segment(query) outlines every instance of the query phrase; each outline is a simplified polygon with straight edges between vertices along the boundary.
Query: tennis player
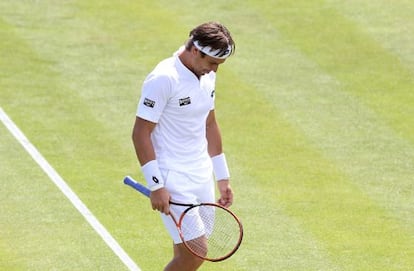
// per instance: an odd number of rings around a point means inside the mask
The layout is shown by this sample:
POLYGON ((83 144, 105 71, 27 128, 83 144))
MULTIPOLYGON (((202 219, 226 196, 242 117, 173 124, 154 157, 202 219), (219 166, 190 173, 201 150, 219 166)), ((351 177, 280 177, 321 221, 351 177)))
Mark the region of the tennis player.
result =
MULTIPOLYGON (((228 29, 222 24, 215 22, 210 22, 199 25, 190 31, 188 40, 173 56, 160 62, 144 81, 136 115, 136 119, 132 137, 138 159, 149 189, 152 191, 150 197, 152 208, 161 212, 162 219, 174 242, 173 249, 174 254, 173 258, 163 270, 168 271, 190 271, 197 270, 204 261, 193 255, 185 248, 180 239, 175 225, 169 216, 170 212, 179 217, 184 207, 169 205, 169 199, 175 202, 186 203, 215 202, 215 182, 220 193, 218 203, 227 207, 231 205, 233 200, 233 192, 229 182, 229 172, 225 156, 222 149, 222 143, 220 131, 215 116, 214 106, 215 96, 215 80, 218 67, 230 56, 234 53, 235 44, 228 29)), ((204 229, 195 235, 207 234, 210 229, 204 229)), ((203 225, 196 227, 202 229, 203 225)))

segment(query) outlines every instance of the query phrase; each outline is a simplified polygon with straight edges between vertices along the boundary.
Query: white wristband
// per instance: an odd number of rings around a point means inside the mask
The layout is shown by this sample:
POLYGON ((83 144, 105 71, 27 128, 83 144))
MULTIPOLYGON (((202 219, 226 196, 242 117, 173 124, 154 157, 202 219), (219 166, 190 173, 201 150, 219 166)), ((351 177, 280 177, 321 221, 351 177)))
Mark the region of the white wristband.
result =
POLYGON ((230 176, 229 170, 227 164, 226 158, 223 152, 220 154, 215 156, 211 158, 213 166, 213 170, 217 181, 230 179, 229 178, 230 176))
POLYGON ((146 163, 146 164, 141 167, 144 177, 147 182, 147 185, 150 190, 153 191, 157 190, 163 187, 164 187, 164 181, 162 177, 161 173, 159 169, 158 162, 155 160, 153 160, 146 163))

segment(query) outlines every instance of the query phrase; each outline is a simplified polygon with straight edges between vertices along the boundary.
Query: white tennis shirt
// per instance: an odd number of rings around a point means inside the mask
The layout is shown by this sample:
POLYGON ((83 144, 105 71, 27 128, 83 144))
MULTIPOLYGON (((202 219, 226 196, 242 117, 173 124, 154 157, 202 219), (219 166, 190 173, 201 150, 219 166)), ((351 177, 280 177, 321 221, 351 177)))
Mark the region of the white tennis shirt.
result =
POLYGON ((136 115, 141 118, 157 124, 151 136, 157 160, 161 169, 173 170, 186 173, 192 176, 195 181, 203 182, 211 178, 212 174, 211 160, 207 151, 206 128, 206 120, 210 110, 214 109, 215 89, 215 73, 211 72, 198 79, 188 68, 183 65, 178 56, 174 56, 160 62, 144 81, 136 115))

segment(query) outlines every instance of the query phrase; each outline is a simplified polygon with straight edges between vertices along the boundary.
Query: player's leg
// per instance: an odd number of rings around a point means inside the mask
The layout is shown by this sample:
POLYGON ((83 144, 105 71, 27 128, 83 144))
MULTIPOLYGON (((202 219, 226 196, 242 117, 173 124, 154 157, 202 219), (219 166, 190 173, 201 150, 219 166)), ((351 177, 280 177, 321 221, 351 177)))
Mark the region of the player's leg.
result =
MULTIPOLYGON (((173 201, 188 203, 197 203, 203 201, 210 202, 214 202, 214 182, 208 178, 205 182, 197 183, 192 183, 192 179, 184 174, 172 171, 169 171, 166 183, 166 187, 169 191, 173 201)), ((174 223, 170 217, 162 215, 163 221, 171 236, 174 242, 174 256, 170 263, 165 267, 164 271, 195 271, 202 265, 203 261, 202 259, 194 255, 185 247, 180 238, 174 223)), ((175 214, 178 218, 182 212, 186 207, 171 205, 170 207, 171 212, 175 214)), ((204 234, 205 230, 203 225, 200 232, 203 236, 197 238, 205 238, 204 234)), ((186 222, 183 222, 182 226, 184 231, 186 222)), ((188 222, 194 226, 198 223, 188 222)), ((193 218, 199 220, 199 216, 198 215, 193 218)), ((194 233, 194 227, 188 227, 191 228, 194 233)), ((185 217, 192 217, 191 214, 185 217)), ((205 247, 203 251, 208 251, 205 247)))
POLYGON ((200 267, 203 262, 203 260, 189 252, 187 248, 185 247, 183 243, 179 243, 181 244, 174 244, 174 257, 170 262, 165 268, 164 271, 195 271, 200 267))

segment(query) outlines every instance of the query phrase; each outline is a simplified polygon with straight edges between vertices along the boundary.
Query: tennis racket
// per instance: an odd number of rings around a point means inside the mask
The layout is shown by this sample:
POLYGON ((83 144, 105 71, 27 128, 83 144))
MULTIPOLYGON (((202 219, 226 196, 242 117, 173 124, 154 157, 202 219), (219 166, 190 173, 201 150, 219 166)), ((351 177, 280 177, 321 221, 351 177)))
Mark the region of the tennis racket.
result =
MULTIPOLYGON (((223 206, 213 203, 186 204, 171 202, 170 200, 170 204, 188 207, 183 212, 178 219, 171 213, 170 216, 176 225, 179 235, 185 246, 191 253, 205 260, 213 262, 223 261, 233 255, 237 250, 242 242, 243 234, 243 227, 241 222, 233 212, 223 206)), ((146 187, 139 183, 129 176, 124 178, 124 183, 132 187, 146 196, 150 197, 150 190, 146 187)))

